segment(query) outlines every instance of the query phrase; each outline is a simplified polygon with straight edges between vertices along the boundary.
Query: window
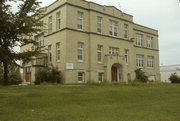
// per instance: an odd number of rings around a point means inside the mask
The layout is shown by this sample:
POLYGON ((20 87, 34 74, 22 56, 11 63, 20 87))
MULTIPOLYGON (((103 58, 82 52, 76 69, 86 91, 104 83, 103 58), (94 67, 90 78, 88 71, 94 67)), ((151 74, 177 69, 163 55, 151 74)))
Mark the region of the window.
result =
POLYGON ((147 59, 147 67, 152 68, 154 67, 153 58, 155 57, 151 56, 148 56, 147 59))
POLYGON ((109 54, 112 55, 118 55, 119 53, 119 48, 110 47, 109 50, 109 54))
POLYGON ((114 21, 111 20, 110 23, 110 35, 113 36, 117 36, 118 30, 118 26, 117 28, 118 24, 118 23, 114 21))
POLYGON ((124 38, 128 39, 129 30, 128 29, 128 25, 126 24, 124 24, 124 38))
POLYGON ((154 75, 150 75, 149 77, 148 75, 148 80, 151 81, 155 81, 156 80, 156 76, 154 75))
POLYGON ((139 67, 143 67, 144 65, 144 58, 143 60, 144 56, 142 55, 136 55, 136 66, 139 67))
POLYGON ((51 45, 49 45, 48 48, 48 62, 52 62, 52 56, 51 49, 51 45))
POLYGON ((61 26, 61 20, 60 15, 61 15, 59 11, 56 15, 56 30, 60 30, 61 26))
POLYGON ((39 35, 35 37, 37 44, 38 49, 39 48, 43 46, 44 46, 44 35, 39 35))
POLYGON ((51 15, 48 19, 48 32, 49 34, 52 33, 52 17, 51 15))
POLYGON ((141 34, 136 34, 136 45, 138 46, 142 46, 143 45, 142 40, 143 42, 143 35, 141 34))
POLYGON ((78 82, 81 83, 85 82, 85 72, 79 72, 78 75, 78 82))
POLYGON ((103 46, 102 45, 98 45, 97 48, 97 53, 98 63, 102 63, 103 61, 103 46))
POLYGON ((152 48, 152 42, 153 38, 148 36, 147 37, 147 48, 152 48))
POLYGON ((83 30, 83 13, 82 12, 78 12, 78 14, 77 18, 78 16, 77 21, 77 27, 79 30, 83 30))
POLYGON ((80 42, 78 42, 77 49, 77 57, 78 61, 81 61, 82 63, 83 59, 83 53, 84 47, 84 43, 80 42))
POLYGON ((129 54, 129 50, 127 49, 125 49, 125 59, 127 66, 128 64, 129 54))
POLYGON ((97 17, 97 31, 98 33, 102 33, 102 17, 97 17))
POLYGON ((104 80, 104 74, 105 73, 101 72, 99 73, 98 74, 98 81, 103 82, 104 80))
POLYGON ((56 43, 56 61, 59 62, 60 60, 60 43, 56 43))

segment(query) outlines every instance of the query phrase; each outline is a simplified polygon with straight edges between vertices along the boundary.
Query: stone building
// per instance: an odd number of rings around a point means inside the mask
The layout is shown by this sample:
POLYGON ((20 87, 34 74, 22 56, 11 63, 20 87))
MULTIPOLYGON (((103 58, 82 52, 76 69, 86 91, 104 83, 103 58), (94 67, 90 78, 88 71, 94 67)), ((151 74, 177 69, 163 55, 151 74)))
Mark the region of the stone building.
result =
MULTIPOLYGON (((40 20, 47 24, 45 27, 46 31, 34 36, 40 46, 46 46, 46 57, 37 57, 27 64, 24 65, 24 80, 33 82, 35 78, 35 74, 39 67, 47 66, 50 67, 57 67, 62 73, 64 83, 85 83, 89 81, 96 81, 94 82, 102 81, 125 82, 129 80, 133 80, 135 77, 135 70, 138 68, 142 68, 151 80, 160 80, 159 63, 158 31, 135 23, 133 21, 133 16, 125 13, 113 6, 105 6, 83 0, 56 0, 53 4, 41 9, 45 11, 40 20)), ((21 51, 33 48, 29 45, 21 46, 21 51)))

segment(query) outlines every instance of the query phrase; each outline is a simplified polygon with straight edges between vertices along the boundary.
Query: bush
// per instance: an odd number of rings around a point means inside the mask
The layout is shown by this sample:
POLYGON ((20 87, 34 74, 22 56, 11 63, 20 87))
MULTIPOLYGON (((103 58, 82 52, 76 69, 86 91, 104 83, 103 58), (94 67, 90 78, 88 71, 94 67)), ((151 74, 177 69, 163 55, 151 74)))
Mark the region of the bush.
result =
MULTIPOLYGON (((11 85, 17 85, 21 83, 22 81, 22 80, 19 67, 17 67, 14 65, 9 65, 8 69, 9 67, 9 72, 8 76, 9 80, 8 84, 11 85)), ((3 68, 1 64, 0 65, 0 85, 3 85, 3 77, 4 79, 3 75, 4 71, 3 73, 3 68)))
POLYGON ((148 76, 145 75, 145 71, 144 73, 141 69, 137 69, 136 71, 135 69, 136 77, 135 81, 142 82, 147 82, 148 80, 148 76))
POLYGON ((179 76, 175 73, 171 74, 171 76, 169 78, 169 79, 171 82, 172 83, 180 83, 180 76, 179 76))
POLYGON ((22 83, 21 75, 19 69, 18 69, 15 71, 10 73, 9 76, 9 84, 12 85, 17 85, 21 83, 22 83))
POLYGON ((61 78, 61 72, 54 68, 50 69, 46 68, 42 69, 41 69, 36 73, 35 78, 35 84, 39 85, 39 84, 47 82, 45 83, 62 83, 61 78))

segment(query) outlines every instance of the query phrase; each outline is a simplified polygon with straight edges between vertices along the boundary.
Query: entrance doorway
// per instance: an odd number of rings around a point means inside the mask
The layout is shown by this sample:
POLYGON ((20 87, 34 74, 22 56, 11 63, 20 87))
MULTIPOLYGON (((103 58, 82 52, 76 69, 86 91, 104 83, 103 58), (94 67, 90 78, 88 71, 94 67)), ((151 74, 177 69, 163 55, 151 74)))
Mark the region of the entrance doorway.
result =
POLYGON ((111 72, 112 80, 113 82, 117 82, 118 80, 117 74, 118 76, 117 71, 118 71, 117 67, 113 66, 112 65, 111 72))
POLYGON ((122 75, 122 66, 119 64, 114 64, 111 68, 111 78, 112 82, 118 82, 123 81, 123 77, 122 79, 123 76, 122 75))

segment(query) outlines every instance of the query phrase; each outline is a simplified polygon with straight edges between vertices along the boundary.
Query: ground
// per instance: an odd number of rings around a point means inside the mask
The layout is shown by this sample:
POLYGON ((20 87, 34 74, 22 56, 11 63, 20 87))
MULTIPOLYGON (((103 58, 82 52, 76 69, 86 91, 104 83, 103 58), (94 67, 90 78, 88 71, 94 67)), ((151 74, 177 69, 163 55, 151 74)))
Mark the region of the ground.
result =
POLYGON ((131 85, 123 84, 117 84, 115 85, 82 85, 78 86, 64 85, 56 85, 34 86, 20 86, 0 87, 0 121, 180 121, 180 85, 172 84, 129 84, 131 85))

